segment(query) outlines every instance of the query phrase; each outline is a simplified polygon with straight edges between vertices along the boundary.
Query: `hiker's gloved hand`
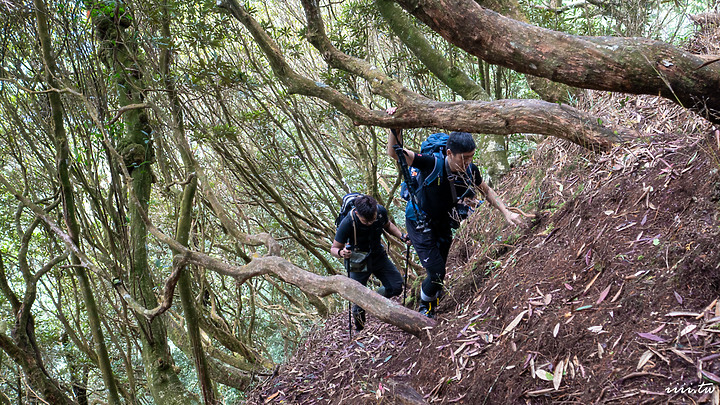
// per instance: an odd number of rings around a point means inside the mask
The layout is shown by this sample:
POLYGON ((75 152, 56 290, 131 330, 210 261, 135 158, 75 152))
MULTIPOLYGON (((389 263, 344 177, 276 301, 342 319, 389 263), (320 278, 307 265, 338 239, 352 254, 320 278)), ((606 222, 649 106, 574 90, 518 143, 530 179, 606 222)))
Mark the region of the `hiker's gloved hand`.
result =
POLYGON ((403 233, 402 235, 401 233, 401 240, 405 243, 409 245, 412 245, 412 241, 410 239, 408 234, 407 233, 403 233))
POLYGON ((352 253, 350 250, 343 248, 338 251, 338 255, 346 259, 348 259, 351 257, 352 253))

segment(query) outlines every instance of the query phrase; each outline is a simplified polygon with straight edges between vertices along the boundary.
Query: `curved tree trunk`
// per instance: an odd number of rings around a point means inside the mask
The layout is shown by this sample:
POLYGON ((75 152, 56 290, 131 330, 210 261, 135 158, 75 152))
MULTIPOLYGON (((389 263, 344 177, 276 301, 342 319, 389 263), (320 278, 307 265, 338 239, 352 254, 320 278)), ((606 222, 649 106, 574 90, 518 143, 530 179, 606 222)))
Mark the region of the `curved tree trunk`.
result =
MULTIPOLYGON (((18 255, 18 265, 25 281, 25 295, 21 301, 13 292, 7 280, 1 251, 0 254, 0 292, 10 302, 15 320, 10 336, 6 335, 4 330, 0 330, 0 349, 6 352, 13 361, 19 365, 33 390, 45 400, 53 404, 68 405, 77 403, 70 398, 46 370, 37 343, 34 320, 31 310, 36 297, 36 288, 39 277, 46 273, 59 262, 66 259, 67 255, 59 256, 48 263, 36 274, 31 274, 27 261, 28 246, 32 234, 39 222, 39 218, 34 221, 21 237, 21 244, 18 255)), ((2 176, 0 180, 8 190, 12 189, 2 176)))
MULTIPOLYGON (((60 95, 56 92, 48 93, 53 120, 53 139, 56 151, 56 162, 63 202, 63 216, 70 236, 75 244, 79 244, 80 230, 76 215, 75 197, 70 177, 69 168, 71 160, 69 145, 64 125, 64 110, 60 95)), ((93 337, 97 346, 98 363, 101 371, 102 378, 108 392, 108 402, 112 405, 119 405, 120 401, 99 317, 97 305, 87 273, 76 256, 72 255, 71 260, 81 290, 88 315, 88 320, 93 337)), ((46 70, 46 80, 50 88, 59 88, 54 77, 58 71, 51 48, 51 41, 46 18, 47 10, 43 0, 34 0, 36 11, 39 38, 46 70)))
POLYGON ((480 6, 473 0, 394 0, 400 5, 450 42, 490 63, 507 67, 519 72, 547 78, 551 80, 582 88, 641 94, 660 95, 697 112, 714 123, 720 123, 720 67, 720 63, 709 63, 713 58, 691 54, 666 43, 643 38, 592 37, 575 36, 538 27, 511 19, 480 6))
MULTIPOLYGON (((250 278, 266 274, 274 274, 284 281, 296 286, 305 292, 321 297, 336 293, 348 300, 361 306, 368 312, 383 322, 394 325, 422 339, 423 330, 433 327, 436 322, 391 300, 387 299, 346 276, 321 276, 301 269, 281 257, 267 257, 257 258, 247 265, 241 267, 237 267, 197 252, 184 251, 189 261, 208 268, 221 274, 232 276, 243 282, 250 278)), ((156 229, 152 228, 150 233, 172 246, 177 243, 164 236, 156 229)))

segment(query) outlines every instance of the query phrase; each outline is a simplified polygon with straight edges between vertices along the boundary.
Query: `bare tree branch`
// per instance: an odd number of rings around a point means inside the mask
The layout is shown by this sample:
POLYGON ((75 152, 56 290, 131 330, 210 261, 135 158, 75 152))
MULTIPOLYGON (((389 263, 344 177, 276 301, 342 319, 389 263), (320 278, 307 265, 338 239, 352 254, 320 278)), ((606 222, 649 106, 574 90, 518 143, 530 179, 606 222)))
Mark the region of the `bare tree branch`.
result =
POLYGON ((551 80, 582 88, 640 94, 660 95, 697 112, 714 123, 720 122, 720 65, 713 64, 697 69, 712 58, 689 53, 664 42, 642 38, 598 37, 575 36, 519 22, 482 7, 473 0, 394 0, 400 5, 450 42, 487 62, 509 68, 519 72, 547 78, 551 80))
POLYGON ((142 103, 138 103, 134 104, 131 104, 123 106, 119 109, 117 113, 108 123, 108 125, 112 125, 113 124, 126 112, 131 110, 138 109, 148 108, 149 106, 148 104, 142 103))
POLYGON ((113 286, 128 305, 132 309, 139 315, 144 316, 148 321, 152 321, 156 317, 167 311, 172 305, 175 288, 181 275, 185 265, 188 261, 186 255, 182 256, 176 256, 174 259, 174 270, 166 280, 163 289, 162 301, 154 309, 147 309, 142 304, 135 300, 125 287, 121 280, 117 278, 112 280, 113 286))

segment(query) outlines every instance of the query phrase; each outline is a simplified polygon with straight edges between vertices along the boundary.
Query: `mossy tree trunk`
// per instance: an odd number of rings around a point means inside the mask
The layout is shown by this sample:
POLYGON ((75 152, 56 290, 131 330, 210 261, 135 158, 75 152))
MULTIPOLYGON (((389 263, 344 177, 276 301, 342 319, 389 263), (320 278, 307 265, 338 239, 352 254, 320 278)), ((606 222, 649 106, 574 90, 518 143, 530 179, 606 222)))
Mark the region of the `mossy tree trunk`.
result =
POLYGON ((487 91, 470 78, 457 64, 453 64, 448 61, 444 53, 435 48, 415 26, 411 20, 399 6, 390 0, 375 0, 375 4, 383 17, 393 31, 408 48, 437 78, 466 100, 476 100, 489 101, 490 97, 487 91))
MULTIPOLYGON (((191 266, 184 266, 177 285, 185 319, 185 324, 191 347, 193 359, 204 402, 209 405, 215 405, 216 397, 208 368, 208 364, 203 347, 200 333, 198 315, 194 300, 190 274, 191 266)), ((187 247, 191 228, 193 202, 197 187, 197 178, 193 175, 184 190, 176 232, 176 240, 187 247)))
MULTIPOLYGON (((208 364, 203 347, 200 332, 197 309, 196 309, 190 274, 191 266, 184 266, 177 284, 185 319, 185 325, 190 343, 192 355, 203 399, 205 404, 212 405, 216 403, 216 396, 208 368, 208 364)), ((173 125, 173 133, 178 143, 186 143, 182 107, 177 93, 174 79, 171 73, 173 40, 170 29, 170 17, 168 1, 166 0, 163 4, 162 32, 164 47, 161 53, 161 68, 166 87, 170 100, 173 125)), ((195 172, 196 161, 190 156, 187 148, 179 147, 180 152, 186 169, 186 174, 191 176, 186 184, 180 208, 176 232, 176 240, 184 246, 189 246, 189 237, 191 229, 193 213, 193 203, 196 193, 198 182, 195 172)))
MULTIPOLYGON (((148 308, 157 306, 157 299, 154 292, 155 284, 148 262, 147 241, 148 229, 141 213, 148 211, 154 175, 151 168, 154 158, 152 131, 146 112, 141 108, 134 108, 126 111, 123 116, 125 129, 123 138, 116 145, 132 178, 131 184, 137 203, 131 199, 129 210, 129 224, 131 256, 130 260, 129 283, 135 300, 148 308)), ((144 89, 142 57, 138 45, 133 41, 134 35, 125 32, 132 24, 132 16, 123 3, 97 1, 91 3, 90 14, 98 36, 100 57, 115 78, 118 98, 120 107, 144 104, 144 89)), ((150 320, 136 314, 136 319, 139 325, 143 362, 150 392, 158 405, 190 404, 198 402, 194 395, 188 392, 178 378, 168 343, 167 332, 161 315, 150 320)))

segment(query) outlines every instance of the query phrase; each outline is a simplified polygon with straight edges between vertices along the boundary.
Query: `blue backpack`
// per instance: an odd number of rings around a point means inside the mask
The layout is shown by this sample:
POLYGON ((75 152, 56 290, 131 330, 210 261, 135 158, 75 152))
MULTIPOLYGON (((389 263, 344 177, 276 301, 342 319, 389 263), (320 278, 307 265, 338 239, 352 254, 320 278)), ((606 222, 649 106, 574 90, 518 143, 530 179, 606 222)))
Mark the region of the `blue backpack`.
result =
MULTIPOLYGON (((444 133, 433 133, 421 145, 421 153, 427 155, 433 155, 435 158, 435 166, 429 175, 423 179, 419 170, 413 167, 409 167, 410 177, 415 190, 415 203, 412 201, 410 189, 404 181, 401 185, 401 189, 400 194, 403 199, 408 202, 406 209, 406 218, 418 220, 417 215, 424 215, 422 208, 426 197, 424 190, 427 186, 436 181, 441 182, 440 177, 443 176, 445 167, 446 147, 449 136, 444 133)), ((469 165, 467 169, 467 174, 472 177, 471 167, 469 165)), ((467 217, 469 211, 467 211, 460 217, 467 217)), ((458 223, 454 223, 454 228, 457 228, 458 223)))
MULTIPOLYGON (((446 147, 449 136, 444 133, 432 133, 426 140, 421 143, 421 148, 420 153, 430 155, 436 156, 436 164, 430 175, 421 182, 420 179, 420 171, 414 167, 409 168, 411 180, 414 182, 413 187, 416 191, 416 195, 420 195, 422 187, 435 181, 442 174, 444 166, 444 159, 446 155, 446 147)), ((401 185, 400 196, 406 201, 411 201, 410 189, 405 181, 401 185)))

